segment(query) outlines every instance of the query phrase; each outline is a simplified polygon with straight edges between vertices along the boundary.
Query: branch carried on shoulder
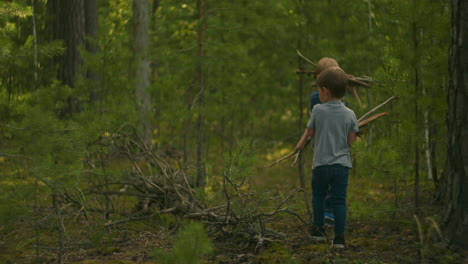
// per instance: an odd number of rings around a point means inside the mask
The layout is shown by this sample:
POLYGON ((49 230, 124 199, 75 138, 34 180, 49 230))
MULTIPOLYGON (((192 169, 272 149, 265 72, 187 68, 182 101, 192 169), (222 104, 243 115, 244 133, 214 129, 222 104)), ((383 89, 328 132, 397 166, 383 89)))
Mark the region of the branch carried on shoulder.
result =
MULTIPOLYGON (((358 121, 358 127, 360 128, 364 127, 373 121, 388 114, 387 112, 376 114, 370 117, 369 116, 374 112, 390 102, 391 101, 398 98, 396 96, 392 96, 384 102, 371 110, 362 116, 358 121)), ((289 154, 280 158, 268 166, 266 166, 270 168, 290 158, 295 155, 297 155, 294 160, 291 166, 295 166, 296 163, 301 152, 301 150, 295 150, 289 154)), ((309 139, 304 147, 305 148, 310 140, 309 139)))
POLYGON ((399 98, 395 96, 392 96, 381 104, 377 106, 371 110, 369 111, 358 119, 358 122, 360 122, 365 119, 369 116, 374 112, 387 104, 393 100, 399 98))
POLYGON ((367 125, 371 122, 383 116, 388 115, 388 113, 386 112, 382 112, 384 113, 381 113, 374 115, 371 117, 361 121, 358 123, 358 127, 361 128, 367 125))

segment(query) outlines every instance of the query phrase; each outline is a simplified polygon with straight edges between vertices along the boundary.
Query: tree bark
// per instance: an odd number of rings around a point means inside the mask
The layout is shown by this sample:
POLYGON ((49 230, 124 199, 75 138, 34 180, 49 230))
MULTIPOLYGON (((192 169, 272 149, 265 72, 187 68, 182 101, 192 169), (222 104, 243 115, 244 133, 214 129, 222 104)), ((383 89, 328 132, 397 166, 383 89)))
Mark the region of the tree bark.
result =
POLYGON ((468 248, 468 209, 468 108, 468 48, 467 50, 468 36, 468 2, 463 0, 451 0, 452 13, 451 26, 451 38, 449 60, 449 87, 448 102, 449 108, 448 112, 447 151, 447 157, 444 170, 443 177, 445 189, 445 215, 442 227, 449 240, 453 245, 464 248, 468 248))
MULTIPOLYGON (((309 203, 310 198, 307 194, 306 188, 305 165, 304 167, 305 160, 303 151, 298 152, 298 174, 300 182, 300 186, 303 191, 304 196, 304 200, 309 218, 309 222, 311 223, 313 218, 309 203)), ((304 116, 303 112, 304 108, 304 94, 305 78, 304 74, 299 74, 298 87, 298 94, 299 98, 298 103, 299 116, 298 131, 298 136, 300 137, 303 131, 304 123, 304 116)), ((302 49, 303 38, 302 40, 303 34, 301 29, 299 36, 297 47, 297 51, 302 49)), ((298 70, 304 70, 304 65, 303 63, 304 59, 300 56, 298 56, 298 70)), ((298 6, 301 10, 304 6, 304 3, 302 3, 298 6)))
POLYGON ((84 26, 84 2, 81 0, 70 0, 68 1, 57 1, 58 11, 57 15, 59 20, 58 35, 59 39, 63 39, 65 44, 66 50, 61 60, 58 75, 59 79, 65 84, 74 88, 79 66, 82 64, 82 59, 79 51, 79 47, 84 44, 85 29, 84 26))
MULTIPOLYGON (((98 28, 98 21, 97 4, 96 0, 85 0, 84 6, 85 10, 85 24, 86 44, 86 48, 89 53, 97 54, 98 50, 98 47, 96 43, 98 28)), ((86 72, 86 78, 91 81, 90 94, 90 101, 94 102, 98 100, 98 83, 99 77, 95 69, 95 65, 88 65, 88 68, 86 72)))
MULTIPOLYGON (((303 114, 304 104, 303 98, 304 94, 304 75, 300 73, 299 77, 298 88, 299 101, 298 102, 299 117, 298 132, 298 136, 300 137, 303 131, 304 123, 304 118, 303 114)), ((304 161, 303 152, 299 153, 298 172, 299 173, 300 185, 302 189, 305 189, 305 184, 304 165, 304 161)), ((298 57, 298 68, 299 70, 303 70, 303 65, 302 60, 304 60, 300 57, 298 57)), ((296 50, 301 50, 302 44, 302 39, 298 39, 298 49, 296 50)), ((299 38, 303 37, 300 33, 299 38)))
POLYGON ((135 73, 135 101, 138 120, 138 128, 137 128, 139 135, 146 146, 150 147, 152 144, 151 110, 151 100, 149 91, 150 83, 150 64, 148 56, 149 42, 149 4, 148 0, 134 0, 133 3, 134 49, 135 73))
POLYGON ((419 142, 418 138, 419 132, 419 103, 418 105, 419 91, 421 86, 420 82, 419 53, 419 45, 418 30, 416 22, 413 22, 413 35, 414 61, 414 94, 414 113, 415 117, 414 122, 415 122, 414 151, 415 156, 414 165, 415 174, 414 193, 414 202, 416 213, 417 215, 419 212, 419 184, 420 180, 419 167, 420 162, 419 157, 419 142))
MULTIPOLYGON (((52 29, 53 33, 53 38, 63 40, 66 49, 65 52, 58 60, 59 67, 57 75, 58 81, 73 88, 75 85, 76 78, 79 73, 79 68, 83 61, 78 48, 84 44, 85 36, 85 27, 84 4, 84 0, 69 0, 65 1, 55 0, 50 0, 48 3, 48 8, 53 17, 52 29)), ((74 98, 69 97, 68 100, 68 108, 64 113, 70 115, 77 109, 77 103, 74 98)))

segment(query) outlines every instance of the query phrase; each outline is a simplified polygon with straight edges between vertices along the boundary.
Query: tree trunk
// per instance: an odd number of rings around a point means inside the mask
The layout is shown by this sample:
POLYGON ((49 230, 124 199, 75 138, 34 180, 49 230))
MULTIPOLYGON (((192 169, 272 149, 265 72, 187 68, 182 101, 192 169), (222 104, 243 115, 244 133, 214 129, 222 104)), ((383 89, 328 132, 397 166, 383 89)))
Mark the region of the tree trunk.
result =
MULTIPOLYGON (((436 150, 437 145, 435 140, 430 141, 431 161, 432 179, 434 183, 434 186, 438 186, 439 180, 437 165, 437 148, 436 150)), ((430 129, 430 135, 429 137, 433 139, 436 138, 437 130, 433 124, 432 127, 430 129)))
MULTIPOLYGON (((300 186, 303 191, 304 196, 304 200, 309 218, 309 222, 311 223, 313 218, 309 203, 310 198, 307 194, 306 187, 305 166, 304 165, 305 161, 304 156, 304 151, 300 151, 298 155, 299 155, 298 159, 298 173, 300 182, 300 186)), ((299 74, 298 90, 299 100, 298 104, 299 116, 298 133, 298 137, 300 137, 304 129, 304 117, 303 113, 304 105, 304 94, 305 78, 304 74, 299 74)), ((298 69, 303 71, 303 59, 298 55, 298 69)), ((302 50, 302 34, 299 34, 298 46, 298 50, 302 50)))
POLYGON ((35 6, 35 0, 31 0, 32 10, 33 31, 34 45, 34 84, 35 88, 37 88, 38 82, 38 54, 37 35, 36 25, 35 6))
POLYGON ((59 38, 64 40, 66 50, 61 60, 58 76, 61 81, 65 84, 74 88, 79 66, 82 64, 82 59, 79 51, 79 47, 84 44, 85 29, 84 26, 84 2, 81 0, 70 0, 68 1, 58 1, 58 18, 60 22, 58 30, 59 38))
POLYGON ((198 187, 204 187, 206 183, 205 176, 205 160, 204 156, 205 140, 204 130, 205 128, 204 121, 205 123, 203 110, 204 106, 204 94, 205 84, 202 63, 203 63, 204 51, 203 40, 204 42, 204 35, 206 27, 206 4, 205 0, 198 0, 199 18, 200 23, 198 33, 198 59, 196 69, 198 80, 199 91, 198 98, 198 135, 197 158, 197 176, 196 181, 198 187))
POLYGON ((419 212, 419 183, 420 179, 419 168, 419 142, 418 138, 419 132, 419 107, 418 102, 420 86, 420 82, 419 55, 419 45, 418 32, 416 22, 413 22, 413 39, 414 57, 415 55, 414 64, 414 71, 415 77, 414 82, 414 103, 415 111, 414 109, 415 121, 414 119, 415 125, 414 145, 415 151, 414 169, 415 174, 414 193, 414 202, 416 213, 417 215, 419 212))
MULTIPOLYGON (((97 35, 98 27, 98 21, 97 4, 96 0, 85 0, 84 6, 85 10, 85 22, 86 44, 86 48, 89 53, 97 54, 98 48, 96 44, 97 35)), ((86 72, 86 78, 90 81, 91 85, 90 90, 90 101, 94 102, 98 100, 98 83, 99 77, 96 70, 94 69, 95 65, 88 65, 88 68, 86 72)))
MULTIPOLYGON (((299 113, 298 136, 300 137, 303 131, 304 123, 303 111, 304 107, 304 103, 303 99, 304 93, 304 74, 299 74, 298 91, 299 96, 298 107, 299 113)), ((300 182, 301 189, 305 189, 305 185, 304 164, 304 157, 301 152, 299 155, 298 170, 300 182)), ((300 71, 303 70, 303 65, 302 60, 303 60, 299 55, 298 57, 298 68, 300 71)), ((300 38, 298 41, 298 50, 301 50, 302 45, 302 41, 300 38)), ((299 38, 303 37, 300 33, 299 38)))
POLYGON ((149 90, 150 82, 150 64, 148 56, 149 42, 149 4, 148 0, 133 0, 133 15, 134 37, 135 83, 135 101, 138 118, 138 132, 145 145, 149 147, 152 145, 151 112, 151 102, 149 90))
POLYGON ((464 248, 468 248, 468 209, 468 106, 468 69, 467 65, 468 57, 468 48, 467 50, 468 36, 468 2, 463 0, 451 0, 452 13, 450 53, 449 56, 449 74, 450 78, 449 85, 448 103, 449 107, 448 114, 447 149, 447 159, 445 165, 443 176, 445 183, 445 215, 442 227, 445 233, 452 244, 464 248))
MULTIPOLYGON (((82 63, 82 58, 78 48, 84 44, 85 36, 85 26, 84 5, 84 1, 80 0, 69 0, 65 1, 55 0, 50 0, 48 3, 49 12, 53 15, 53 33, 54 39, 58 39, 63 40, 66 49, 65 52, 58 60, 59 67, 57 77, 62 83, 74 88, 76 79, 79 73, 79 68, 82 63)), ((68 100, 68 108, 64 113, 70 115, 77 109, 77 103, 74 98, 69 97, 68 100)))
MULTIPOLYGON (((372 17, 371 12, 372 14, 371 5, 371 0, 368 0, 368 32, 369 38, 371 38, 372 30, 372 17)), ((372 135, 373 133, 372 124, 369 124, 366 132, 367 136, 367 147, 370 148, 372 143, 372 135)), ((371 110, 373 107, 373 105, 371 93, 371 89, 366 89, 366 97, 368 104, 368 110, 371 110)), ((368 60, 368 66, 367 64, 368 70, 366 71, 370 74, 370 63, 368 60)))
POLYGON ((187 114, 186 118, 184 122, 184 146, 183 165, 184 169, 187 169, 189 164, 189 144, 190 146, 189 137, 191 129, 192 119, 193 114, 192 113, 193 96, 194 84, 194 79, 191 79, 186 91, 187 114))

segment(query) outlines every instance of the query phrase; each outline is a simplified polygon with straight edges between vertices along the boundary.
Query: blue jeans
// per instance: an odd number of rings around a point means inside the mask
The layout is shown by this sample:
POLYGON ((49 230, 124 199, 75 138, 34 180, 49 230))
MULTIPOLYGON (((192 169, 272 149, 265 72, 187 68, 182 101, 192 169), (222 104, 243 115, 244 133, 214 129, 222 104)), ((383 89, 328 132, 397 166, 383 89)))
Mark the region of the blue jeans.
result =
POLYGON ((313 169, 312 180, 312 201, 314 216, 314 224, 320 227, 324 227, 325 199, 328 193, 330 196, 329 201, 334 213, 335 221, 335 235, 344 235, 346 220, 346 214, 347 210, 346 206, 346 202, 349 168, 339 165, 328 165, 324 166, 320 166, 313 169))

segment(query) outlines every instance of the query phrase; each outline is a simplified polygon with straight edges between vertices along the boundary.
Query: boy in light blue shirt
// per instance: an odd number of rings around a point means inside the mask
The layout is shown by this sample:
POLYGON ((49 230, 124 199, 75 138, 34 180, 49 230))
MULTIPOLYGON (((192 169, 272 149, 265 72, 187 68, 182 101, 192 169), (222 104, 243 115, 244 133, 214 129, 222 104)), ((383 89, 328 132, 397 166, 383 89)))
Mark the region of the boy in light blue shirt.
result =
POLYGON ((350 151, 350 147, 356 139, 356 134, 359 130, 357 120, 353 111, 345 106, 341 101, 346 91, 348 80, 346 73, 340 67, 332 67, 326 69, 317 76, 317 83, 321 104, 314 107, 306 129, 301 139, 296 146, 296 150, 303 148, 309 138, 314 137, 314 155, 312 181, 312 202, 314 213, 314 224, 311 228, 312 238, 321 241, 326 241, 324 226, 325 197, 329 190, 331 197, 330 202, 333 208, 335 219, 333 246, 337 248, 344 248, 345 244, 344 237, 346 218, 346 200, 348 180, 348 170, 352 167, 350 151))

